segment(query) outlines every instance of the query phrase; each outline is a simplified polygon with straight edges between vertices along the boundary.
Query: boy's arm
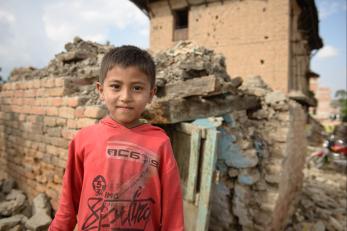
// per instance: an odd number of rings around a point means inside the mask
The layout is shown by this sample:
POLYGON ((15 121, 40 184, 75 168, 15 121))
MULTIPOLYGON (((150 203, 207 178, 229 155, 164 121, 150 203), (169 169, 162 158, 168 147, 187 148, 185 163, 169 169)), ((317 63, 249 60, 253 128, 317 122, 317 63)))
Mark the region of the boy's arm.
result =
POLYGON ((168 142, 164 148, 164 156, 162 168, 161 184, 162 196, 162 221, 161 230, 166 231, 183 231, 184 229, 183 206, 183 202, 180 181, 179 172, 172 150, 170 142, 168 142))
POLYGON ((78 210, 81 191, 83 179, 83 161, 76 151, 76 145, 73 139, 69 145, 68 158, 66 167, 63 179, 63 183, 61 192, 60 199, 59 207, 51 224, 50 223, 49 231, 73 231, 77 221, 76 217, 78 210))

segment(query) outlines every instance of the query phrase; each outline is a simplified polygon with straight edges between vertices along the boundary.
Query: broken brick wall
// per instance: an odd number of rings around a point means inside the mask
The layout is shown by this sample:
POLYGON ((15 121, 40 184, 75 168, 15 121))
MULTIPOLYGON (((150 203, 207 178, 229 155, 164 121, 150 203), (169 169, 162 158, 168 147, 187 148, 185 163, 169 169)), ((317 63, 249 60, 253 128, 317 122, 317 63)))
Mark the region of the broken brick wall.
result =
POLYGON ((36 196, 38 192, 46 192, 52 200, 53 206, 56 210, 63 175, 67 157, 67 150, 69 142, 78 129, 92 124, 105 115, 105 111, 98 101, 94 83, 98 75, 98 65, 104 52, 110 47, 89 43, 76 39, 74 50, 67 43, 66 48, 68 52, 60 54, 44 69, 22 68, 14 70, 8 82, 3 84, 1 91, 0 105, 1 109, 0 116, 0 170, 14 178, 30 197, 36 196))

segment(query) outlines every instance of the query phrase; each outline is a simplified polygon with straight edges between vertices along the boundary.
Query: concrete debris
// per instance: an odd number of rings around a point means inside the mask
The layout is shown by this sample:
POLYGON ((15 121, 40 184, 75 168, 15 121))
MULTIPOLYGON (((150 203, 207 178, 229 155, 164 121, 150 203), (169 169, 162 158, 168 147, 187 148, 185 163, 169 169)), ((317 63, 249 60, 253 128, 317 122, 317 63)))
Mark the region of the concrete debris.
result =
POLYGON ((30 230, 47 230, 49 225, 50 224, 52 220, 51 215, 51 205, 50 205, 48 197, 44 193, 40 193, 34 198, 33 203, 32 209, 33 215, 30 219, 27 220, 25 224, 26 228, 30 230))
POLYGON ((2 217, 6 217, 13 214, 17 214, 21 212, 24 208, 25 207, 25 203, 26 197, 23 192, 15 189, 13 189, 5 196, 5 200, 1 202, 0 203, 0 216, 2 217))
POLYGON ((7 231, 24 223, 27 219, 24 215, 18 214, 7 218, 4 218, 0 219, 0 231, 7 231))
POLYGON ((26 199, 26 197, 22 191, 14 188, 16 184, 15 184, 14 180, 10 179, 6 180, 0 180, 0 185, 1 193, 5 195, 4 199, 0 201, 0 231, 17 230, 22 231, 20 230, 40 231, 47 230, 49 225, 52 220, 51 215, 51 206, 49 202, 48 197, 43 193, 38 194, 37 197, 34 198, 32 208, 31 207, 32 212, 28 213, 25 209, 30 208, 29 203, 26 199), (31 213, 33 214, 31 217, 31 213))
POLYGON ((191 42, 185 41, 178 43, 175 47, 162 52, 154 56, 157 67, 157 96, 148 107, 144 115, 149 122, 157 124, 175 123, 194 120, 198 118, 204 118, 212 116, 216 116, 238 110, 244 110, 259 107, 259 102, 253 94, 244 94, 236 89, 242 85, 242 78, 231 79, 227 74, 223 56, 215 53, 211 50, 198 46, 191 42))
POLYGON ((309 169, 305 169, 305 176, 304 184, 298 207, 296 212, 290 220, 289 223, 285 229, 285 231, 307 230, 318 231, 324 230, 333 231, 341 231, 346 230, 347 224, 347 202, 346 197, 347 187, 346 183, 347 179, 345 172, 339 172, 334 169, 325 168, 323 169, 318 169, 313 168, 309 169))
POLYGON ((80 96, 83 95, 88 96, 89 100, 85 104, 90 105, 101 104, 99 97, 95 89, 95 81, 97 81, 99 74, 99 70, 102 58, 107 51, 114 47, 109 45, 105 45, 83 40, 76 36, 73 41, 66 44, 65 47, 66 51, 57 54, 54 59, 52 59, 46 67, 39 69, 31 67, 17 68, 12 71, 8 82, 26 80, 41 79, 49 77, 59 78, 64 77, 69 84, 69 91, 66 95, 76 95, 80 96))

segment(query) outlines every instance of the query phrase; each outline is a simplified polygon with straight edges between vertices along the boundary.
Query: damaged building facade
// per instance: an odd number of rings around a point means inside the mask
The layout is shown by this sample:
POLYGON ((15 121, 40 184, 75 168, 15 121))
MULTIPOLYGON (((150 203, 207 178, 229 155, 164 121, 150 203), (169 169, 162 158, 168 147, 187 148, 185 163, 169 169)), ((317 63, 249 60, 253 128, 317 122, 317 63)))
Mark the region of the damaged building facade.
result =
POLYGON ((318 15, 314 0, 280 0, 276 1, 232 0, 152 0, 145 1, 138 0, 130 0, 136 5, 150 18, 150 49, 156 52, 171 47, 181 40, 191 40, 225 55, 229 74, 233 77, 240 76, 244 79, 259 74, 272 89, 279 90, 299 102, 307 108, 317 105, 316 100, 309 90, 309 80, 311 76, 310 63, 311 54, 323 46, 318 30, 318 15))
MULTIPOLYGON (((184 199, 187 230, 282 230, 295 210, 303 179, 303 169, 305 154, 305 135, 303 130, 306 120, 304 111, 300 105, 281 92, 271 90, 260 77, 255 76, 248 78, 243 82, 241 78, 230 78, 226 70, 226 64, 223 56, 213 51, 189 42, 180 42, 174 47, 154 55, 157 68, 157 80, 158 94, 144 115, 145 119, 164 128, 170 136, 180 170, 184 199)), ((94 89, 102 56, 112 47, 89 42, 77 38, 64 46, 66 51, 59 54, 43 69, 21 68, 13 70, 8 82, 1 86, 0 139, 0 167, 3 173, 15 179, 20 187, 31 198, 43 191, 50 197, 53 208, 56 210, 67 157, 67 149, 70 140, 79 129, 95 123, 107 114, 94 89)))

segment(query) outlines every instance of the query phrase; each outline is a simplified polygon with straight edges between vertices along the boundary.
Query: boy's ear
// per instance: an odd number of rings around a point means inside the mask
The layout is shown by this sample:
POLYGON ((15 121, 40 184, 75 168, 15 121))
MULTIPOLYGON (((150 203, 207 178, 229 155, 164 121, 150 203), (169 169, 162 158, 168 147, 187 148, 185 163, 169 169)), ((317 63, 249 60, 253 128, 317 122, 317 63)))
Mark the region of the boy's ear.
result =
POLYGON ((153 87, 150 92, 150 99, 149 104, 151 102, 154 96, 157 92, 157 87, 153 87))
POLYGON ((100 82, 96 82, 96 88, 99 94, 101 100, 103 100, 103 86, 100 82))

